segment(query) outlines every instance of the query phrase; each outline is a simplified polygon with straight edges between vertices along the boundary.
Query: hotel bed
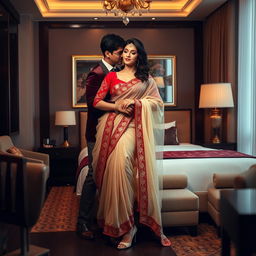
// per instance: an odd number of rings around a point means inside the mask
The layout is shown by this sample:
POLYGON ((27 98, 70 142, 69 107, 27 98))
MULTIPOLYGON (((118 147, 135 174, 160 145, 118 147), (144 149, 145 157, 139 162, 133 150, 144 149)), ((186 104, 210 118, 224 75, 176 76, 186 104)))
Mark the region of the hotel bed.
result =
MULTIPOLYGON (((249 156, 240 155, 237 152, 238 157, 229 151, 227 156, 218 157, 218 154, 225 151, 220 152, 215 149, 211 149, 196 145, 190 143, 191 139, 191 110, 174 110, 165 112, 165 123, 170 123, 174 121, 176 122, 178 137, 180 144, 178 145, 164 145, 165 156, 172 152, 177 157, 177 152, 179 152, 178 156, 183 153, 183 155, 189 153, 191 154, 196 153, 201 153, 195 158, 176 158, 164 159, 163 164, 163 174, 186 174, 188 178, 188 188, 199 196, 199 203, 201 212, 207 211, 207 189, 213 186, 212 178, 214 173, 240 173, 247 170, 251 165, 256 164, 256 159, 249 156), (201 157, 199 156, 205 154, 217 153, 213 158, 201 157)), ((81 147, 82 149, 86 147, 86 142, 84 137, 87 112, 80 112, 80 135, 81 147)), ((81 152, 86 153, 85 149, 81 152)))

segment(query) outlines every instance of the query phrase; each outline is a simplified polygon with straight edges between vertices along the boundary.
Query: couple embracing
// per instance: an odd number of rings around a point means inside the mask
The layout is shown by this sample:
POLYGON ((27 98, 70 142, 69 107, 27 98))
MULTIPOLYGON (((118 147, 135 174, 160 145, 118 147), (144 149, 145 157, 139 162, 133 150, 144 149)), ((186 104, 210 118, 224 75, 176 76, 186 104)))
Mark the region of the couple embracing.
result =
POLYGON ((88 148, 89 171, 84 183, 81 197, 77 228, 77 234, 86 239, 94 239, 94 234, 90 226, 92 218, 96 189, 99 193, 99 204, 97 214, 98 223, 105 235, 118 242, 116 243, 119 250, 130 248, 135 240, 137 229, 136 222, 150 227, 163 246, 171 246, 170 242, 163 233, 161 221, 161 199, 159 191, 159 178, 161 171, 156 167, 160 159, 156 159, 155 149, 156 145, 161 145, 163 141, 162 130, 157 128, 163 123, 163 103, 154 79, 150 76, 146 52, 141 41, 135 38, 124 41, 119 35, 109 34, 103 37, 101 41, 101 48, 103 55, 101 62, 90 71, 86 80, 86 96, 88 108, 88 115, 86 131, 86 136, 88 148), (121 71, 115 72, 110 71, 122 60, 121 71), (135 212, 138 212, 138 220, 135 221, 135 212))

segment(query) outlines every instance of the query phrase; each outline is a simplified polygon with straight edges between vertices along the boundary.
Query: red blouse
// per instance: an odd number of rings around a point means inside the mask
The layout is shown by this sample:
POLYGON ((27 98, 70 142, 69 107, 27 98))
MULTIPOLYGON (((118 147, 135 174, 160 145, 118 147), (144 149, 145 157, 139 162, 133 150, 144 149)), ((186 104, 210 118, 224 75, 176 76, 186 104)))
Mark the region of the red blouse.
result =
POLYGON ((99 101, 104 100, 104 99, 109 91, 111 96, 112 96, 121 94, 132 86, 133 86, 135 81, 139 79, 135 78, 134 78, 127 82, 118 79, 117 74, 116 72, 109 72, 104 79, 94 99, 93 106, 95 107, 99 101))

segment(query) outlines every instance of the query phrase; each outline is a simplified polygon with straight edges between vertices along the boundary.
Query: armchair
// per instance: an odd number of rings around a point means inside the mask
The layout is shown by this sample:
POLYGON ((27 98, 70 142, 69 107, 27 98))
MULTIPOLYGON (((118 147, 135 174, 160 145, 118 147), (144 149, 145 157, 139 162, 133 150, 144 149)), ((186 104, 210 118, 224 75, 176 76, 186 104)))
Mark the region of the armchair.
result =
POLYGON ((220 195, 222 190, 239 189, 248 188, 256 188, 256 165, 252 165, 248 170, 240 174, 223 174, 217 173, 213 174, 213 181, 214 187, 208 189, 208 212, 209 214, 212 218, 217 226, 218 230, 221 224, 220 219, 220 195))
POLYGON ((18 156, 14 156, 10 154, 0 153, 0 189, 1 193, 0 202, 0 222, 3 223, 16 225, 20 227, 21 240, 21 249, 6 255, 19 255, 23 256, 34 255, 48 255, 49 251, 48 249, 42 248, 35 246, 29 246, 29 235, 28 237, 29 230, 36 222, 40 214, 41 208, 42 208, 45 196, 46 179, 48 171, 48 167, 41 163, 28 162, 25 158, 18 156))
POLYGON ((14 154, 19 155, 24 157, 27 161, 37 163, 41 163, 45 164, 48 168, 48 170, 47 179, 49 176, 49 155, 47 154, 31 151, 15 147, 10 137, 8 136, 0 136, 0 152, 6 153, 7 154, 11 154, 10 152, 11 148, 13 150, 14 148, 15 153, 13 152, 14 154))

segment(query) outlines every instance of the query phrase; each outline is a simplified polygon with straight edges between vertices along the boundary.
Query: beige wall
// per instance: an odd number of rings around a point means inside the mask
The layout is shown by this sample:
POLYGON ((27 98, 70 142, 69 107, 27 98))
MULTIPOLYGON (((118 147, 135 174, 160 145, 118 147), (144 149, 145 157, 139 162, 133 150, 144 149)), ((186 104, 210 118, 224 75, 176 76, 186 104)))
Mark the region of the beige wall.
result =
MULTIPOLYGON (((63 140, 63 132, 61 127, 54 127, 54 115, 56 110, 68 110, 72 109, 72 104, 71 57, 73 55, 90 55, 101 54, 99 44, 102 36, 108 33, 113 33, 118 34, 127 39, 133 37, 139 38, 144 44, 148 54, 173 55, 177 55, 177 108, 190 108, 194 109, 194 48, 194 34, 192 28, 153 29, 134 29, 127 27, 120 29, 79 29, 75 30, 67 29, 51 29, 49 35, 49 80, 50 112, 51 122, 50 135, 52 139, 56 139, 58 146, 63 140)), ((78 125, 75 127, 70 127, 69 132, 70 142, 74 145, 78 145, 79 137, 78 125)))

